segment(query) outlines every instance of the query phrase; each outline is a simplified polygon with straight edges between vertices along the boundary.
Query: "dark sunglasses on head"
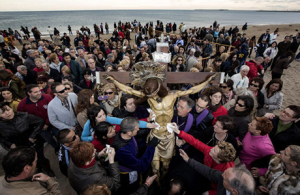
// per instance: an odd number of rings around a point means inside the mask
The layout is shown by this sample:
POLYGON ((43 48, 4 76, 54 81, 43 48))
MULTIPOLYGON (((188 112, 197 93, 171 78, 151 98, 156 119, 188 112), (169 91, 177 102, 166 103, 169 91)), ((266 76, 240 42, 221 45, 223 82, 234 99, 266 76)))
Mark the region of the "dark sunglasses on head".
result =
POLYGON ((108 95, 109 94, 110 95, 114 93, 112 92, 106 92, 103 94, 108 95))
POLYGON ((57 91, 57 93, 64 93, 66 90, 66 88, 60 91, 57 91))
POLYGON ((244 107, 246 106, 239 103, 235 103, 240 107, 244 107))
POLYGON ((219 88, 221 88, 225 89, 229 86, 221 86, 220 84, 219 88))
POLYGON ((250 85, 255 87, 259 87, 259 85, 256 85, 252 83, 250 85))

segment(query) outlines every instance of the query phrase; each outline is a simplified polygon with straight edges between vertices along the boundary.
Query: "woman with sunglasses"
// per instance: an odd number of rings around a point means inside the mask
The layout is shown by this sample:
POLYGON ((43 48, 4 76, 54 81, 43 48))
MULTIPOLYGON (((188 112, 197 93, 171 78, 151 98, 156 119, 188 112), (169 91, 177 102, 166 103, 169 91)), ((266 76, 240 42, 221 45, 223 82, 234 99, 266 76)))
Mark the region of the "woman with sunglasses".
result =
MULTIPOLYGON (((96 127, 100 122, 104 122, 105 121, 110 123, 111 124, 120 125, 123 119, 109 116, 105 110, 100 106, 91 106, 87 111, 88 120, 87 121, 84 126, 83 131, 81 136, 81 140, 91 142, 94 140, 94 131, 96 127)), ((144 121, 139 121, 139 127, 142 128, 156 128, 157 126, 156 124, 152 123, 148 123, 144 121)))
POLYGON ((172 61, 172 64, 170 66, 170 71, 175 72, 183 72, 185 68, 185 58, 183 56, 179 55, 178 55, 174 57, 172 61))
POLYGON ((235 92, 233 90, 233 81, 230 79, 229 79, 225 82, 220 84, 219 86, 223 93, 222 100, 222 105, 223 105, 230 101, 236 97, 235 92))
POLYGON ((264 103, 263 107, 266 111, 267 112, 271 112, 271 114, 274 110, 278 110, 281 108, 283 99, 283 94, 280 92, 283 86, 283 82, 281 79, 277 78, 270 81, 262 91, 261 91, 264 96, 264 103))
POLYGON ((118 106, 119 104, 119 97, 120 96, 116 95, 116 88, 114 84, 112 83, 108 83, 104 85, 101 91, 103 92, 102 96, 99 96, 98 99, 100 100, 99 103, 106 111, 109 115, 111 115, 114 108, 118 106))
POLYGON ((262 78, 258 77, 255 77, 251 80, 248 90, 253 92, 253 93, 256 98, 258 105, 257 109, 259 109, 263 108, 264 104, 264 96, 261 91, 261 90, 264 85, 264 80, 262 78))
POLYGON ((232 117, 236 125, 234 131, 232 132, 235 137, 239 139, 240 143, 239 141, 239 145, 244 138, 247 132, 248 126, 251 120, 250 117, 250 115, 254 107, 254 101, 253 97, 249 96, 238 96, 237 98, 235 107, 230 108, 228 112, 228 115, 232 117))
POLYGON ((0 102, 8 102, 10 107, 12 108, 14 112, 17 112, 17 108, 21 100, 15 97, 14 91, 12 89, 5 87, 3 88, 1 88, 0 91, 1 96, 0 97, 0 102))

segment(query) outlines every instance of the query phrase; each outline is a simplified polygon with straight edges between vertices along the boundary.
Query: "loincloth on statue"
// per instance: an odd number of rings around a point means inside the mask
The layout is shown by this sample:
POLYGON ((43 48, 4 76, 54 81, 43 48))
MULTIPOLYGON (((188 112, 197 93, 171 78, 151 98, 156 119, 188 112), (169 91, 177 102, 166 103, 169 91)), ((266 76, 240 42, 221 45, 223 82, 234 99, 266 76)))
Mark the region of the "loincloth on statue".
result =
MULTIPOLYGON (((150 139, 151 139, 155 136, 156 137, 160 140, 160 142, 156 147, 153 159, 155 161, 170 161, 174 153, 174 149, 175 143, 174 133, 170 133, 166 130, 165 131, 161 131, 162 129, 161 127, 160 130, 152 129, 150 133, 149 134, 150 139)), ((167 128, 163 128, 165 129, 167 128)))

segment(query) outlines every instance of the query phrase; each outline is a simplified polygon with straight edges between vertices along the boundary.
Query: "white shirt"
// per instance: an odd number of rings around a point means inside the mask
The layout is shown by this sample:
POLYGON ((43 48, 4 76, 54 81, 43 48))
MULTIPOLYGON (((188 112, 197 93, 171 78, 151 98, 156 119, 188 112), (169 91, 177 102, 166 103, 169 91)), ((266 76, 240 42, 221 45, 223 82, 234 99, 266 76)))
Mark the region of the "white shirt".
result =
POLYGON ((50 35, 54 34, 54 30, 50 28, 47 28, 47 31, 49 34, 50 35))
POLYGON ((230 78, 232 79, 234 83, 233 85, 234 91, 237 88, 248 88, 249 80, 247 76, 246 75, 243 79, 240 73, 238 73, 234 75, 230 78))
POLYGON ((276 41, 277 35, 278 34, 271 33, 270 35, 269 44, 272 44, 272 42, 276 41))

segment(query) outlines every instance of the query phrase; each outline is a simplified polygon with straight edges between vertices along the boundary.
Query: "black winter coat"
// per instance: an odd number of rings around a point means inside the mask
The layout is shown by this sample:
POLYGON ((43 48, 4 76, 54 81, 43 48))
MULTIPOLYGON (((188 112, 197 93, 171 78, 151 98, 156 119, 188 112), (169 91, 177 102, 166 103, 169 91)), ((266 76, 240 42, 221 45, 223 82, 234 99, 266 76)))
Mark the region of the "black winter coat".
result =
POLYGON ((30 138, 35 139, 36 137, 40 132, 41 131, 45 121, 41 118, 31 114, 29 114, 26 112, 16 112, 14 118, 10 120, 5 120, 1 118, 0 121, 1 130, 0 131, 0 143, 4 148, 8 149, 14 143, 17 147, 22 146, 29 146, 33 144, 28 140, 30 138))

